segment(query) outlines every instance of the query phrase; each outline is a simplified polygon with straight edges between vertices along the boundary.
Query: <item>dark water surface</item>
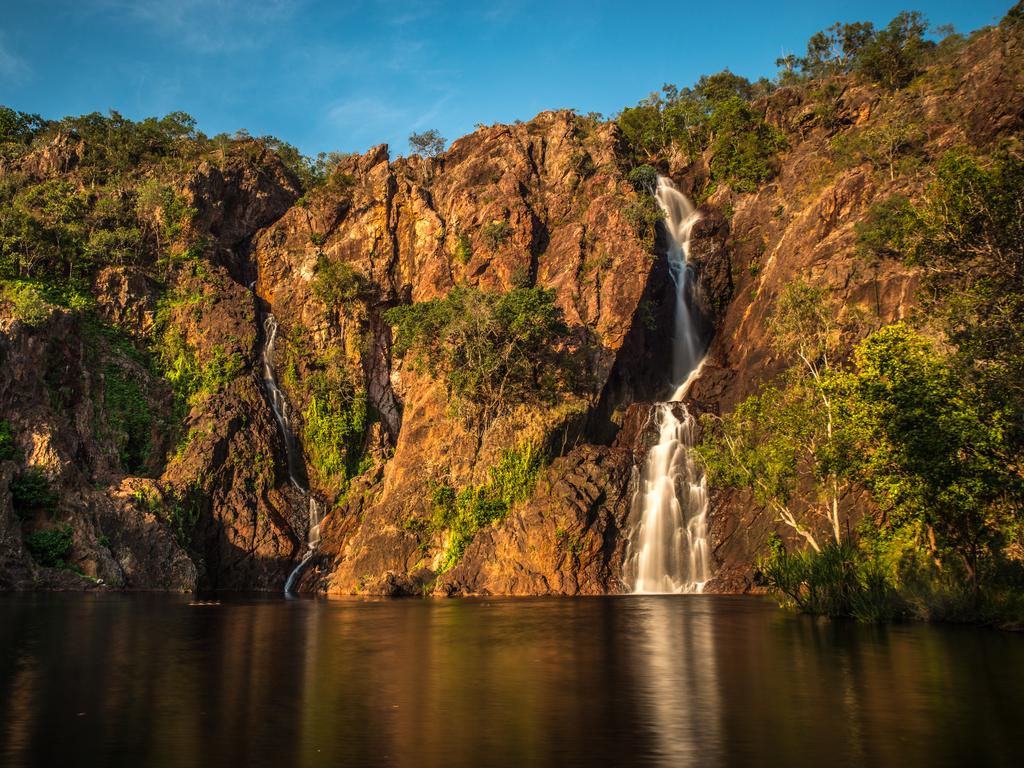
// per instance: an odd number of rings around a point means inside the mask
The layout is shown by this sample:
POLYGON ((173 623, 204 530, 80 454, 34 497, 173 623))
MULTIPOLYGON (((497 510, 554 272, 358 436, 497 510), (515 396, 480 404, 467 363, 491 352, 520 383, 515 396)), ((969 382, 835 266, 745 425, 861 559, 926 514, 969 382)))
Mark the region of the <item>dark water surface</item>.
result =
POLYGON ((757 599, 717 597, 626 597, 622 598, 372 602, 254 599, 198 607, 174 596, 0 596, 0 766, 387 766, 867 765, 871 766, 1024 765, 1024 637, 988 630, 911 624, 881 628, 831 623, 786 614, 757 599))

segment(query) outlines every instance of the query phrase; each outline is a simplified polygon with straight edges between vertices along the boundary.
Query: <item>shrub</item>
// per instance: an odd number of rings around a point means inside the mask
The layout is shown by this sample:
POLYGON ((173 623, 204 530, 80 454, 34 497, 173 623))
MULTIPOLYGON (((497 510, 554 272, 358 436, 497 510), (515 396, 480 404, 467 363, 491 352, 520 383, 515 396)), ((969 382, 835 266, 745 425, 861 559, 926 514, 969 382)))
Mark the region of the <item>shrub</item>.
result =
POLYGON ((777 152, 786 147, 785 138, 739 97, 732 97, 716 105, 711 118, 711 126, 715 137, 712 146, 711 171, 716 178, 728 180, 736 191, 753 192, 762 183, 774 177, 778 171, 777 152))
POLYGON ((9 422, 4 419, 0 419, 0 461, 18 461, 22 457, 16 445, 13 431, 9 422))
POLYGON ((314 294, 330 309, 346 308, 366 299, 370 294, 370 284, 364 276, 348 263, 333 260, 322 254, 318 258, 315 269, 313 287, 314 294))
POLYGON ((146 396, 140 384, 115 365, 108 365, 104 373, 103 412, 106 427, 114 438, 122 468, 129 473, 139 473, 144 471, 149 452, 153 419, 146 396))
POLYGON ((365 389, 353 387, 352 383, 333 381, 321 376, 314 380, 307 407, 303 414, 305 446, 309 454, 311 464, 324 479, 340 478, 345 486, 350 478, 358 474, 359 464, 369 422, 369 408, 365 389))
POLYGON ((457 238, 455 250, 453 254, 456 260, 463 265, 468 264, 473 257, 472 246, 470 237, 464 233, 460 233, 457 238))
POLYGON ((516 288, 504 294, 487 292, 468 286, 457 286, 444 298, 388 310, 383 317, 395 328, 394 353, 399 356, 407 356, 411 366, 443 380, 456 410, 470 417, 479 416, 485 420, 520 404, 550 403, 558 392, 572 385, 583 372, 582 366, 560 343, 568 330, 553 291, 536 288, 516 288))
POLYGON ((67 560, 70 554, 73 536, 71 525, 66 525, 62 527, 51 530, 35 532, 25 537, 25 544, 35 560, 44 567, 59 568, 67 568, 67 560))
POLYGON ((758 567, 770 588, 783 595, 783 602, 805 613, 835 617, 851 617, 861 621, 874 622, 892 619, 901 612, 900 601, 888 575, 877 560, 865 557, 852 542, 846 541, 842 543, 828 542, 820 552, 806 551, 788 554, 778 536, 773 534, 769 541, 769 555, 758 562, 758 567))
POLYGON ((496 251, 509 239, 512 229, 509 220, 502 220, 494 221, 484 226, 481 230, 481 235, 484 242, 491 251, 496 251))
POLYGON ((171 494, 169 498, 162 507, 164 519, 180 546, 184 549, 190 549, 194 532, 200 517, 200 490, 198 483, 194 482, 183 492, 171 494))
POLYGON ((653 252, 656 240, 656 225, 665 219, 664 213, 653 197, 645 192, 641 192, 632 200, 627 203, 623 210, 624 216, 638 238, 645 243, 647 250, 653 252))
POLYGON ((49 318, 54 308, 46 299, 41 291, 30 283, 19 281, 9 281, 4 286, 0 297, 11 306, 15 317, 30 326, 41 324, 49 318))
POLYGON ((10 487, 15 512, 21 517, 26 517, 31 513, 42 511, 50 511, 55 507, 58 496, 51 488, 49 479, 42 469, 38 467, 27 467, 12 479, 10 487))
POLYGON ((908 232, 913 225, 913 210, 906 198, 899 195, 894 195, 872 205, 865 217, 854 226, 858 241, 858 250, 862 255, 875 259, 902 258, 907 245, 906 239, 908 232))
POLYGON ((657 186, 658 174, 657 170, 649 164, 643 164, 632 169, 627 176, 627 179, 632 185, 637 192, 645 192, 652 194, 657 186))

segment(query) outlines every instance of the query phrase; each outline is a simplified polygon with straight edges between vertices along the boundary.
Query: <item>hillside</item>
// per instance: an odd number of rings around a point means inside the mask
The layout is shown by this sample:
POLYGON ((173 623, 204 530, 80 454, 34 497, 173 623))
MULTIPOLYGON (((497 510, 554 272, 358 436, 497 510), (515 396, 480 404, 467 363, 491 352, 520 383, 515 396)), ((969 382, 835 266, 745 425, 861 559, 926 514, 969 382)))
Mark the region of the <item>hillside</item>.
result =
MULTIPOLYGON (((672 88, 611 120, 555 110, 520 124, 482 127, 434 156, 391 158, 387 147, 310 162, 275 140, 201 136, 185 115, 138 123, 95 115, 52 123, 6 110, 0 176, 0 588, 280 589, 303 555, 316 525, 316 550, 298 577, 299 591, 350 594, 600 594, 620 591, 639 466, 653 440, 650 403, 666 397, 673 309, 665 230, 651 194, 651 174, 666 176, 700 206, 688 246, 710 347, 688 403, 695 412, 726 416, 790 366, 770 330, 786 286, 806 283, 833 305, 842 360, 872 333, 904 319, 928 327, 927 266, 871 238, 891 200, 924 205, 950 152, 988 162, 1021 156, 1024 125, 1024 21, 1015 10, 998 26, 933 44, 898 82, 826 58, 787 66, 777 82, 752 84, 725 72, 684 93, 672 88)), ((738 593, 758 586, 757 563, 777 534, 791 549, 802 539, 764 499, 737 483, 713 482, 709 523, 714 575, 706 590, 738 593)), ((880 509, 864 480, 837 499, 846 531, 880 509)), ((821 537, 827 522, 807 523, 821 537)))

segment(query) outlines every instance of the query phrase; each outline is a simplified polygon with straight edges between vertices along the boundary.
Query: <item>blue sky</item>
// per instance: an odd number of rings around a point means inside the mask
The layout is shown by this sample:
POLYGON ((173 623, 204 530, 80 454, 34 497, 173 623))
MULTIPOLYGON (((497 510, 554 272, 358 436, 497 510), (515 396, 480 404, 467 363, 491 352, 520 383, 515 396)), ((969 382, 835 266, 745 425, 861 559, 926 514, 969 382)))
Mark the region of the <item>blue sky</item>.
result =
POLYGON ((437 128, 450 140, 471 131, 475 124, 528 119, 541 110, 566 107, 611 114, 671 81, 681 86, 726 67, 751 78, 775 73, 774 61, 783 52, 801 53, 810 34, 836 21, 870 20, 882 25, 903 8, 921 9, 933 24, 953 23, 962 32, 996 22, 1015 0, 873 0, 862 2, 751 2, 669 3, 656 0, 502 0, 470 2, 402 2, 398 0, 26 0, 5 0, 0 20, 0 103, 48 117, 116 109, 133 119, 182 109, 192 114, 207 134, 246 128, 254 135, 272 134, 293 143, 309 155, 322 150, 361 151, 377 143, 390 143, 393 155, 406 152, 409 131, 437 128))

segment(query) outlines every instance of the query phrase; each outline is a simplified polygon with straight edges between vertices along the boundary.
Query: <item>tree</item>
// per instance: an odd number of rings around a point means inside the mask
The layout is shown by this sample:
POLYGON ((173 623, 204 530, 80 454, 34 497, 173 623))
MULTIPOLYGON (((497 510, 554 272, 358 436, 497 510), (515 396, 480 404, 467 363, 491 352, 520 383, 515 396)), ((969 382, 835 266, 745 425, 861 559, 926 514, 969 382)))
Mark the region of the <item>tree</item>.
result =
POLYGON ((772 127, 746 102, 738 96, 732 96, 716 105, 709 122, 713 133, 711 169, 714 176, 723 180, 728 180, 736 191, 745 192, 755 191, 758 185, 775 176, 778 171, 776 154, 785 147, 785 138, 772 127))
POLYGON ((427 157, 435 157, 444 151, 446 143, 446 139, 441 136, 436 129, 431 129, 421 133, 412 133, 409 137, 409 144, 414 153, 422 154, 427 157))
POLYGON ((936 45, 924 37, 928 30, 927 20, 918 12, 902 12, 893 19, 885 29, 878 32, 863 48, 857 56, 857 68, 866 77, 891 90, 896 90, 905 86, 920 72, 925 55, 936 45))
POLYGON ((822 289, 798 282, 787 287, 778 299, 769 325, 773 346, 785 360, 793 362, 778 386, 770 387, 744 400, 733 413, 720 418, 708 417, 708 428, 699 450, 713 484, 750 490, 757 502, 770 508, 780 521, 800 535, 816 552, 822 549, 814 529, 816 518, 825 520, 837 545, 842 539, 838 501, 848 486, 840 459, 845 438, 838 423, 839 406, 835 394, 842 329, 836 320, 837 308, 822 289))
POLYGON ((923 269, 922 303, 927 314, 934 319, 956 349, 964 375, 980 387, 992 408, 1012 413, 1010 427, 1019 457, 1024 453, 1024 159, 1012 153, 1000 153, 987 163, 963 152, 951 152, 938 162, 935 177, 920 205, 901 209, 888 224, 886 243, 891 252, 901 254, 908 263, 923 269))
POLYGON ((487 292, 468 286, 457 286, 444 298, 391 309, 383 315, 395 330, 394 353, 407 359, 411 366, 443 381, 457 411, 470 418, 485 421, 520 404, 534 405, 551 402, 558 392, 572 385, 581 369, 566 349, 563 340, 568 331, 553 291, 539 288, 517 288, 503 294, 487 292))
POLYGON ((1020 523, 1024 509, 1024 486, 1019 470, 1015 470, 1008 441, 1005 414, 986 410, 979 392, 962 382, 950 360, 936 351, 932 343, 902 323, 883 328, 867 338, 856 350, 856 372, 852 377, 847 399, 851 439, 846 447, 852 474, 869 488, 886 516, 889 528, 913 527, 926 529, 933 556, 941 562, 949 553, 959 558, 972 585, 978 586, 980 560, 998 549, 1006 523, 1020 523))
POLYGON ((47 121, 43 120, 38 114, 33 114, 17 111, 5 106, 0 106, 0 145, 11 144, 28 145, 37 134, 47 126, 47 121))

